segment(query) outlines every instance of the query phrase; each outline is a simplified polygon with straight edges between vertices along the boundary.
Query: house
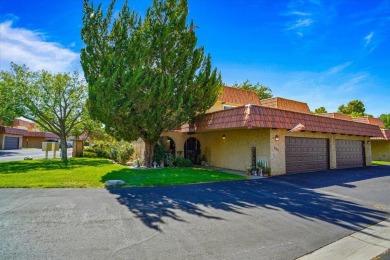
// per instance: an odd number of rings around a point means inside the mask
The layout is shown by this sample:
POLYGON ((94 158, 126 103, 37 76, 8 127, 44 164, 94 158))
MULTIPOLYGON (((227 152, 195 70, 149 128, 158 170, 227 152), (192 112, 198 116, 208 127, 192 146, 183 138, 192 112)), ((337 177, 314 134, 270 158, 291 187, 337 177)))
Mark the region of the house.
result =
POLYGON ((184 125, 178 130, 167 131, 162 134, 164 146, 168 147, 171 153, 191 159, 194 163, 198 163, 203 157, 212 166, 244 171, 256 162, 260 160, 267 163, 274 175, 342 168, 358 167, 371 165, 371 137, 381 137, 382 133, 378 125, 355 121, 350 118, 335 114, 315 115, 311 113, 306 103, 296 101, 278 97, 263 100, 259 100, 255 92, 228 87, 224 87, 223 93, 215 104, 200 121, 184 125))
POLYGON ((6 150, 26 148, 42 148, 42 143, 47 139, 60 139, 57 135, 47 132, 42 132, 37 128, 35 123, 19 119, 15 119, 12 127, 0 126, 0 150, 6 150))

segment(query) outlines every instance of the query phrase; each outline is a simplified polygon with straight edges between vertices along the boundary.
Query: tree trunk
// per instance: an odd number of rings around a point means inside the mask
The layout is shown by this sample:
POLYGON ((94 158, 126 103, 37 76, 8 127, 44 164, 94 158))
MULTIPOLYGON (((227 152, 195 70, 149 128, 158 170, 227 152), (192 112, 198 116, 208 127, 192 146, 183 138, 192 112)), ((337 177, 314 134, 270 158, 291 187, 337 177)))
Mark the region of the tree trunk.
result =
POLYGON ((67 161, 67 146, 66 137, 62 137, 60 141, 61 147, 61 160, 65 162, 67 161))
POLYGON ((145 145, 144 160, 144 165, 147 167, 151 168, 153 166, 153 162, 154 148, 156 143, 150 143, 146 140, 144 140, 145 145))

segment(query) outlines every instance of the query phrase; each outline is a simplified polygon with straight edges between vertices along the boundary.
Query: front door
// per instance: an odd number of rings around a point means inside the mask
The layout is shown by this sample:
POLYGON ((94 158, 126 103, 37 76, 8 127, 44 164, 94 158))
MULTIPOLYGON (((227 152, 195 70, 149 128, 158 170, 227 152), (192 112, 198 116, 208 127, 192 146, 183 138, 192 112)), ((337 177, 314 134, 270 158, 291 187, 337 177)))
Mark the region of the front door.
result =
POLYGON ((190 159, 193 164, 200 164, 200 152, 201 154, 200 144, 199 140, 193 137, 189 137, 191 138, 188 138, 184 145, 184 149, 185 157, 186 158, 190 159))

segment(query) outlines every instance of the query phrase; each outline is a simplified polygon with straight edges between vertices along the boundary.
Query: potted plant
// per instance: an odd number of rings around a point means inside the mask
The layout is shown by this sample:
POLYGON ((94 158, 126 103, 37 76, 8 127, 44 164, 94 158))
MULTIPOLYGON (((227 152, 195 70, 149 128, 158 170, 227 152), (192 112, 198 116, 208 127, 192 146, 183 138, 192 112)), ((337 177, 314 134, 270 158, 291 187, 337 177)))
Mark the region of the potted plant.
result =
POLYGON ((246 169, 247 175, 251 175, 252 173, 252 167, 247 167, 246 169))
POLYGON ((270 167, 266 167, 264 170, 264 176, 266 177, 270 177, 271 175, 271 168, 270 167))
POLYGON ((257 176, 257 169, 254 165, 251 170, 252 171, 252 175, 257 176))
POLYGON ((206 165, 206 158, 204 154, 202 155, 200 161, 201 159, 201 165, 204 166, 206 165))
POLYGON ((264 167, 261 161, 259 159, 259 162, 258 160, 256 164, 257 168, 257 175, 259 176, 263 176, 263 169, 264 167))

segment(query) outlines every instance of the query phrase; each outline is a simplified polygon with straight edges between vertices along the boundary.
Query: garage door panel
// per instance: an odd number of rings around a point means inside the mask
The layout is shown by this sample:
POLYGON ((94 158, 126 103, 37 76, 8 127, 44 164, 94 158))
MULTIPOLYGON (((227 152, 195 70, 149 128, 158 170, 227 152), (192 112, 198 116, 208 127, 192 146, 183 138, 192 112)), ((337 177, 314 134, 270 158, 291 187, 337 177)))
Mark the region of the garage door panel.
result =
POLYGON ((5 136, 4 141, 4 150, 20 149, 19 148, 19 137, 17 137, 5 136))
POLYGON ((286 163, 286 173, 295 173, 302 172, 317 171, 329 169, 329 146, 328 139, 309 138, 293 137, 286 137, 286 157, 285 155, 286 163))
POLYGON ((365 166, 365 159, 363 141, 359 140, 349 140, 337 139, 336 142, 336 160, 337 168, 345 168, 360 167, 365 166))

